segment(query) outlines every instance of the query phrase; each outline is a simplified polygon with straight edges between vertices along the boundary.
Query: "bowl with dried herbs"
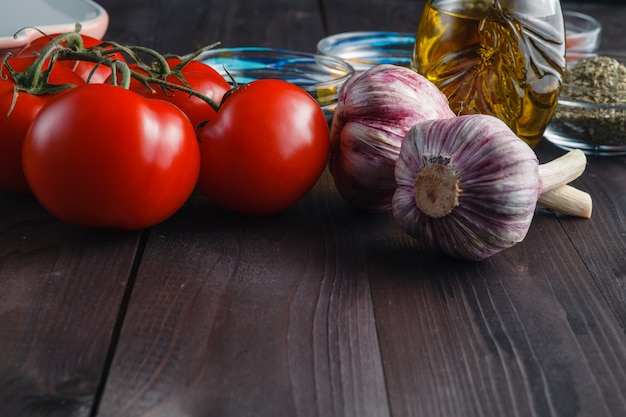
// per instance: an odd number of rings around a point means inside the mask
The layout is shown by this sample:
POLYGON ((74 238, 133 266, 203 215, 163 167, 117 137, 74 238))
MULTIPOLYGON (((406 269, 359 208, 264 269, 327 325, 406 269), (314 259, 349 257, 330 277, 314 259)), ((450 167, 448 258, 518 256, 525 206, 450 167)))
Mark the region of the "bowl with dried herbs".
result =
POLYGON ((626 155, 626 56, 599 52, 583 56, 578 60, 569 62, 563 78, 564 83, 559 98, 558 106, 544 135, 549 141, 566 150, 579 149, 589 155, 626 155))

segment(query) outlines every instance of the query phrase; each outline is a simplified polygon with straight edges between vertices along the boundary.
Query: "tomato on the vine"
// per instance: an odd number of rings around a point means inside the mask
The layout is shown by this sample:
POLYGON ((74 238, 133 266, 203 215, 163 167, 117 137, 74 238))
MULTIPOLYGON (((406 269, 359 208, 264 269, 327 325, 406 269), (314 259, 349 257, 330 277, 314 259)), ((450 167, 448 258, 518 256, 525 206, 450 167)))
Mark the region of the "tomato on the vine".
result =
POLYGON ((181 110, 164 101, 147 99, 132 91, 109 84, 85 84, 60 95, 51 101, 39 112, 25 138, 23 149, 23 167, 28 182, 34 195, 48 211, 63 221, 80 226, 126 229, 142 229, 161 222, 173 214, 184 204, 195 188, 200 166, 200 156, 198 143, 193 126, 181 110))
MULTIPOLYGON (((111 73, 111 69, 105 65, 100 64, 93 62, 84 60, 62 59, 57 62, 78 74, 84 81, 89 81, 89 83, 103 83, 107 80, 111 73)), ((32 57, 38 53, 52 40, 62 34, 53 34, 55 35, 38 37, 19 51, 16 56, 21 57, 32 57)), ((97 47, 103 45, 102 40, 86 35, 80 34, 85 48, 97 47)), ((116 52, 107 56, 111 59, 124 60, 123 54, 116 52)), ((105 49, 111 49, 110 45, 102 48, 105 49)), ((60 44, 65 44, 65 41, 60 44)))
MULTIPOLYGON (((169 74, 164 81, 183 87, 188 87, 212 100, 219 106, 225 93, 231 89, 230 83, 218 72, 210 66, 198 61, 192 60, 184 66, 180 72, 185 81, 184 83, 176 74, 169 74)), ((193 125, 197 127, 201 123, 214 118, 216 112, 212 106, 201 98, 191 95, 187 92, 168 87, 163 88, 155 83, 151 83, 152 89, 141 83, 133 80, 130 88, 146 97, 163 99, 176 105, 189 117, 193 125)), ((183 61, 178 58, 171 58, 166 60, 170 68, 174 68, 183 61)), ((130 68, 140 73, 147 74, 134 63, 130 68)))
POLYGON ((329 151, 329 129, 327 119, 317 102, 305 91, 299 87, 282 80, 261 79, 239 87, 225 99, 215 118, 198 130, 202 160, 198 188, 208 199, 229 209, 250 214, 271 214, 284 210, 298 201, 310 190, 320 177, 326 165, 329 151))
MULTIPOLYGON (((12 78, 7 67, 2 65, 0 80, 0 188, 16 193, 29 194, 30 190, 23 173, 22 164, 22 144, 27 131, 36 115, 44 105, 56 95, 51 93, 37 94, 24 91, 15 91, 17 82, 12 78)), ((51 71, 48 80, 52 84, 60 84, 80 85, 85 83, 80 77, 65 67, 59 66, 54 66, 51 71)), ((9 59, 5 62, 17 72, 22 72, 35 61, 35 57, 25 58, 14 57, 9 59)))

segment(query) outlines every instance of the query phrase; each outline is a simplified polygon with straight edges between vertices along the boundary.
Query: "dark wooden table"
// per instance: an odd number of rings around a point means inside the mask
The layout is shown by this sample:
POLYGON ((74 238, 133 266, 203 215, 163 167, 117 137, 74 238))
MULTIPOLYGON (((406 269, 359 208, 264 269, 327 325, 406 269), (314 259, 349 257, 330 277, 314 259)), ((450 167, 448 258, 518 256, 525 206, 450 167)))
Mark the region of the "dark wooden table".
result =
MULTIPOLYGON (((368 215, 354 211, 338 194, 328 173, 301 202, 280 215, 258 218, 229 214, 195 194, 181 211, 157 227, 137 232, 88 230, 69 226, 50 216, 34 199, 0 191, 0 417, 44 416, 275 416, 423 416, 427 417, 626 416, 626 157, 589 157, 588 169, 575 185, 593 195, 594 211, 591 220, 567 218, 538 209, 525 241, 485 261, 468 263, 425 254, 396 226, 389 214, 368 215)), ((424 1, 202 0, 100 0, 111 16, 107 39, 183 54, 218 40, 224 46, 255 45, 314 51, 317 40, 327 34, 353 30, 415 30, 424 1)), ((626 52, 624 4, 564 3, 564 8, 583 10, 604 23, 603 48, 626 52)), ((564 153, 544 140, 536 150, 544 162, 564 153)))

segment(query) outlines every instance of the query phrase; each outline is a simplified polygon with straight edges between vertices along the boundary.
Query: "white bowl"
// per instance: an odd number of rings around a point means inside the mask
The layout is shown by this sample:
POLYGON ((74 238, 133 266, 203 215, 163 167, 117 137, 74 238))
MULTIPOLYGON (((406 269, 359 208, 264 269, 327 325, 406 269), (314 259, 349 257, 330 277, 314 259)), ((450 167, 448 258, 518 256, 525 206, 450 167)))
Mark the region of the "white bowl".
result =
POLYGON ((0 17, 0 53, 3 57, 8 52, 15 52, 26 46, 35 39, 42 36, 41 32, 50 35, 73 31, 77 22, 83 25, 80 33, 99 39, 103 37, 108 27, 109 19, 108 14, 103 7, 90 0, 67 0, 61 1, 39 0, 20 0, 11 2, 10 7, 4 7, 0 17))

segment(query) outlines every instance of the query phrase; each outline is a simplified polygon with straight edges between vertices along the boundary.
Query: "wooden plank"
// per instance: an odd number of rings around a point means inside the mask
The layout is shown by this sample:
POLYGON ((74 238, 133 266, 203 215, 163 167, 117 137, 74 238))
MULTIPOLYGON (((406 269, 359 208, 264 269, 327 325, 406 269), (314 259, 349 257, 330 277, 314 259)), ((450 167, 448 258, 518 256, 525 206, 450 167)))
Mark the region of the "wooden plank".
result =
MULTIPOLYGON (((606 197, 614 190, 624 190, 621 159, 605 166, 601 174, 587 173, 587 178, 616 178, 600 187, 586 179, 577 183, 608 205, 590 221, 559 219, 561 224, 543 212, 538 216, 525 242, 487 262, 476 264, 459 263, 444 257, 424 256, 410 239, 389 236, 367 257, 384 368, 393 415, 463 416, 542 415, 620 415, 626 407, 626 396, 623 390, 626 357, 623 318, 623 253, 619 259, 614 256, 625 247, 621 214, 614 218, 615 207, 624 207, 623 197, 606 197), (610 239, 601 237, 615 229, 610 239), (610 281, 596 285, 593 279, 610 281), (567 242, 569 236, 574 245, 558 243, 567 242), (604 254, 606 240, 610 252, 604 254)), ((350 11, 349 1, 325 2, 328 12, 328 33, 352 30, 386 30, 415 31, 422 6, 414 21, 397 17, 402 9, 408 17, 417 14, 399 4, 362 4, 350 11), (368 19, 366 10, 377 9, 368 19)), ((539 151, 549 159, 563 153, 545 144, 539 151)), ((594 15, 607 22, 618 18, 605 8, 594 15)), ((617 43, 612 38, 603 45, 617 43)))
POLYGON ((328 176, 302 203, 280 215, 258 218, 229 214, 197 197, 194 203, 154 232, 148 242, 101 407, 99 415, 178 415, 235 415, 388 416, 384 382, 362 244, 355 244, 355 229, 361 229, 360 220, 330 188, 328 176))
POLYGON ((104 0, 99 2, 109 12, 110 23, 106 38, 129 44, 136 44, 154 48, 161 52, 168 53, 187 54, 215 42, 221 42, 221 47, 249 46, 258 46, 291 49, 314 52, 317 39, 323 37, 323 28, 321 24, 316 0, 280 0, 218 1, 214 0, 200 1, 178 0, 140 0, 129 2, 125 0, 104 0))
POLYGON ((381 1, 373 0, 360 1, 356 3, 349 0, 332 0, 326 1, 322 0, 323 7, 325 12, 327 25, 327 33, 332 34, 350 31, 395 31, 415 33, 425 4, 425 0, 416 0, 412 1, 402 0, 381 1))
POLYGON ((524 242, 484 262, 467 263, 425 254, 412 242, 388 238, 381 249, 391 266, 369 264, 377 327, 393 415, 464 416, 526 416, 573 415, 618 416, 626 407, 626 337, 574 248, 563 237, 561 226, 550 214, 538 213, 524 242))
POLYGON ((575 183, 578 187, 590 193, 595 204, 591 219, 583 222, 564 217, 560 220, 573 244, 582 258, 591 275, 614 312, 622 328, 626 330, 626 255, 624 251, 626 244, 626 214, 623 209, 626 205, 626 178, 623 173, 626 157, 589 157, 586 173, 575 183))
MULTIPOLYGON (((566 216, 558 216, 559 221, 584 263, 589 273, 613 311, 622 329, 626 331, 626 257, 623 252, 626 245, 626 214, 621 208, 626 206, 626 178, 623 174, 623 170, 626 165, 626 157, 622 156, 605 157, 595 156, 587 156, 587 168, 580 178, 571 184, 592 195, 593 209, 591 219, 583 220, 566 216)), ((559 149, 546 140, 539 145, 541 162, 546 162, 565 153, 565 150, 559 149)), ((615 43, 626 49, 626 38, 615 43)))
MULTIPOLYGON (((280 216, 258 219, 224 212, 196 195, 178 215, 151 231, 98 414, 107 415, 374 415, 399 415, 421 414, 428 415, 615 415, 624 408, 624 334, 588 269, 568 240, 561 224, 548 214, 539 215, 525 243, 485 263, 467 264, 420 252, 414 242, 398 231, 388 215, 370 216, 353 212, 337 195, 328 175, 302 203, 280 216), (560 256, 546 256, 554 249, 560 256)), ((187 3, 125 3, 109 0, 101 2, 111 11, 114 39, 146 41, 158 49, 186 53, 221 36, 226 44, 264 44, 295 49, 311 49, 321 29, 309 2, 300 8, 284 3, 253 2, 192 6, 187 3), (137 20, 136 28, 120 18, 137 20)), ((329 29, 385 28, 350 6, 354 19, 326 18, 329 29)), ((407 9, 395 2, 372 14, 398 29, 410 28, 407 9)))
POLYGON ((31 197, 17 196, 0 190, 0 416, 88 416, 99 388, 115 329, 116 320, 141 234, 90 230, 71 227, 53 218, 31 197))
MULTIPOLYGON (((257 218, 232 214, 215 207, 197 194, 181 212, 152 231, 148 241, 98 415, 219 415, 388 416, 385 388, 362 247, 353 245, 355 220, 327 176, 304 201, 281 215, 257 218)), ((219 35, 226 46, 255 45, 313 51, 323 29, 316 1, 198 2, 195 13, 185 12, 185 19, 192 19, 188 26, 197 29, 198 44, 213 41, 219 35)), ((183 28, 171 26, 157 39, 146 38, 160 49, 170 35, 179 37, 183 28)), ((158 20, 145 20, 142 33, 154 33, 158 20)), ((126 5, 108 2, 116 7, 111 14, 121 16, 126 5)), ((128 32, 111 30, 114 37, 131 38, 128 32)))

